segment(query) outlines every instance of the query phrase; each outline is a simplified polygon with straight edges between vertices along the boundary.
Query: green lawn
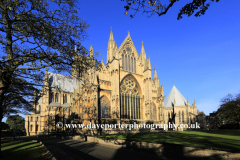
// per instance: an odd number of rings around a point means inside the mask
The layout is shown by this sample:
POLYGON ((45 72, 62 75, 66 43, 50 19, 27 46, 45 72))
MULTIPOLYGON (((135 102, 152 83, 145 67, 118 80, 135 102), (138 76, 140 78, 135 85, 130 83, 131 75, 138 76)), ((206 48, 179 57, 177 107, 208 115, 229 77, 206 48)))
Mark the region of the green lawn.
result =
POLYGON ((43 152, 42 148, 41 148, 39 143, 37 142, 28 141, 16 140, 15 141, 6 139, 2 139, 1 149, 2 153, 2 157, 1 160, 31 160, 42 160, 44 159, 43 152))
POLYGON ((137 141, 153 142, 158 143, 163 143, 178 144, 190 146, 194 146, 199 147, 216 149, 229 151, 236 152, 240 152, 240 131, 238 130, 219 130, 215 131, 187 131, 179 132, 175 131, 148 133, 136 133, 117 135, 104 135, 98 136, 103 138, 118 139, 127 139, 137 141))

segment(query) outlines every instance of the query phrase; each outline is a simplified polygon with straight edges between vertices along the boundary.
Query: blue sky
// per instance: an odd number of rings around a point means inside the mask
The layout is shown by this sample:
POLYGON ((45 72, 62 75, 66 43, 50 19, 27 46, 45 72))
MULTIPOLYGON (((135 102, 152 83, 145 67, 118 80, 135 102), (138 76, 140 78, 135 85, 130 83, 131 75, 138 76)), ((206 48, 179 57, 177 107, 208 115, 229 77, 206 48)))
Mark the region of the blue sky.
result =
MULTIPOLYGON (((197 108, 207 114, 217 110, 220 104, 220 99, 230 93, 234 95, 240 92, 240 13, 239 8, 240 4, 240 0, 221 0, 217 3, 212 3, 205 15, 197 18, 195 16, 187 17, 185 14, 181 20, 176 20, 180 9, 190 0, 179 1, 171 8, 167 14, 160 17, 155 15, 150 18, 145 14, 139 11, 133 19, 128 15, 124 14, 125 10, 124 8, 125 2, 120 0, 106 0, 102 1, 90 0, 85 1, 79 1, 79 16, 85 20, 90 26, 87 30, 89 36, 86 40, 82 42, 82 45, 89 49, 92 43, 93 49, 101 54, 96 58, 105 62, 106 64, 108 42, 111 26, 112 28, 115 41, 119 47, 129 32, 135 46, 139 54, 141 49, 141 42, 144 42, 147 59, 150 55, 152 69, 156 66, 160 83, 164 88, 164 92, 167 97, 172 87, 174 81, 176 87, 191 104, 196 100, 197 108)), ((4 117, 3 121, 7 120, 4 117)))
POLYGON ((95 0, 79 1, 79 16, 90 24, 88 31, 89 36, 87 40, 82 43, 85 47, 89 48, 92 43, 93 49, 101 54, 98 58, 100 61, 102 57, 105 64, 106 62, 108 41, 111 27, 112 27, 115 41, 119 47, 127 35, 128 30, 139 55, 141 48, 141 43, 143 40, 147 57, 150 57, 152 68, 156 67, 160 83, 164 88, 164 92, 166 96, 169 94, 174 82, 176 87, 191 104, 196 100, 198 109, 208 114, 218 109, 220 103, 220 99, 230 93, 234 95, 240 92, 240 13, 239 9, 240 1, 234 0, 225 1, 221 0, 217 3, 212 3, 205 15, 197 18, 195 16, 187 17, 185 14, 181 20, 177 20, 177 16, 181 8, 187 2, 191 2, 188 0, 178 2, 171 8, 167 14, 160 17, 155 15, 150 18, 140 12, 132 19, 127 15, 124 14, 124 8, 125 2, 118 0, 113 1, 111 0, 98 1, 95 0))

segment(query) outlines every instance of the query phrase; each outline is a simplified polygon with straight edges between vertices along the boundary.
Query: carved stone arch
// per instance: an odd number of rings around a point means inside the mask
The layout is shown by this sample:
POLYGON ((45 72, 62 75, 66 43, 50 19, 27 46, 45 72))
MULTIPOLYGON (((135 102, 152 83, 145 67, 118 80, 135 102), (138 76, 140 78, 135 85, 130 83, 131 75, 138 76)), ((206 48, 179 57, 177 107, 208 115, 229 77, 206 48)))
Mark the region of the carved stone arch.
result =
POLYGON ((98 114, 98 118, 109 118, 109 114, 111 113, 110 110, 111 106, 110 108, 110 101, 108 97, 104 95, 100 97, 99 100, 98 114))
POLYGON ((141 112, 140 103, 140 99, 142 95, 141 88, 138 82, 135 77, 131 74, 127 74, 121 81, 120 86, 120 104, 121 104, 120 108, 121 118, 124 119, 141 119, 140 112, 141 112))
MULTIPOLYGON (((135 79, 134 75, 130 74, 128 74, 124 76, 120 82, 120 88, 123 82, 126 78, 132 78, 135 82, 137 86, 137 87, 139 90, 139 95, 142 96, 141 86, 140 85, 136 78, 135 79)), ((121 88, 120 89, 121 91, 121 88)))

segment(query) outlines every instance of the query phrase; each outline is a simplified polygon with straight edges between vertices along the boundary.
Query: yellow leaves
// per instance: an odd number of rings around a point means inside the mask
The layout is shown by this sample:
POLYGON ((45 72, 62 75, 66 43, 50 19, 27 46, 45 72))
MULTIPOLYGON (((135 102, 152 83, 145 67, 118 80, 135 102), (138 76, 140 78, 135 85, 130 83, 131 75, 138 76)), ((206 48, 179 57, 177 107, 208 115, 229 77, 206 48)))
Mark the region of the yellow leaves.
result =
POLYGON ((154 6, 156 4, 157 0, 155 0, 154 2, 154 6))
POLYGON ((153 0, 149 0, 148 3, 151 7, 152 6, 156 4, 157 0, 154 0, 154 3, 153 0))
POLYGON ((152 4, 152 1, 150 0, 148 2, 148 3, 151 7, 152 4))
POLYGON ((128 12, 128 11, 126 11, 125 13, 127 16, 128 12))

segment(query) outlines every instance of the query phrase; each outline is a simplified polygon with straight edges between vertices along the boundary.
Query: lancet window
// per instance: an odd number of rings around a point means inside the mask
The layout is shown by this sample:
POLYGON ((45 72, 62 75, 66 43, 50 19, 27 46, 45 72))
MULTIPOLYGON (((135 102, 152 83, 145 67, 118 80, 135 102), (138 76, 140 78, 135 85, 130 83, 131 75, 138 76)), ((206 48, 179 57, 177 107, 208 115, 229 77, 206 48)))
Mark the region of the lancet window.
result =
POLYGON ((133 78, 132 76, 127 76, 121 83, 120 87, 121 103, 121 109, 120 107, 121 117, 123 119, 139 119, 141 118, 140 113, 141 113, 140 108, 140 89, 136 82, 133 78))
POLYGON ((126 46, 123 51, 122 54, 122 66, 123 70, 125 70, 131 72, 136 73, 136 60, 133 53, 132 49, 128 46, 126 46))
POLYGON ((153 116, 152 120, 155 120, 156 110, 156 106, 153 102, 153 116))
POLYGON ((179 110, 179 122, 181 122, 181 115, 179 110))
POLYGON ((55 102, 58 102, 58 93, 56 93, 55 96, 55 102))
POLYGON ((108 99, 104 96, 100 99, 100 105, 98 109, 98 117, 101 118, 109 118, 109 113, 110 107, 108 99))
POLYGON ((184 112, 182 110, 182 122, 184 122, 184 112))
POLYGON ((54 102, 54 93, 52 91, 50 94, 50 103, 53 102, 54 102))

